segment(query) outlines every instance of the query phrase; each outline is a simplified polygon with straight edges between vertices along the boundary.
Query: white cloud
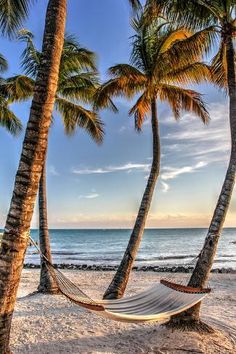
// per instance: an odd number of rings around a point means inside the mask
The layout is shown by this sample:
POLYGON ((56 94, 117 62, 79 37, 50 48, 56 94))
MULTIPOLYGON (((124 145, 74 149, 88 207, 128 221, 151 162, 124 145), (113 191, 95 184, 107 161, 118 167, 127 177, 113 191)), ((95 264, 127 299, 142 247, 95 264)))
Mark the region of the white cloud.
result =
POLYGON ((190 166, 186 166, 178 168, 174 167, 165 167, 164 170, 165 172, 161 176, 162 180, 166 180, 173 179, 182 174, 191 173, 192 173, 201 168, 207 166, 207 163, 202 161, 201 161, 196 164, 197 165, 190 166))
POLYGON ((72 173, 80 175, 99 174, 102 174, 109 173, 111 172, 105 169, 99 168, 97 169, 74 169, 73 168, 72 173))
POLYGON ((167 191, 171 188, 170 187, 166 182, 162 181, 161 180, 162 190, 164 193, 169 192, 167 191))
POLYGON ((81 195, 80 194, 79 199, 94 199, 99 197, 100 195, 97 193, 91 193, 87 195, 81 195))
POLYGON ((181 120, 173 126, 173 128, 168 130, 167 134, 162 137, 163 144, 162 147, 165 153, 164 160, 168 163, 169 159, 173 160, 176 156, 179 164, 184 161, 188 161, 189 166, 190 165, 202 160, 208 164, 221 164, 226 162, 229 156, 230 146, 230 132, 228 118, 228 104, 216 103, 210 105, 209 109, 211 120, 208 125, 203 125, 198 119, 194 119, 189 113, 184 114, 181 120))
POLYGON ((73 168, 72 173, 81 175, 100 174, 104 174, 117 172, 122 171, 128 171, 129 173, 134 170, 145 172, 149 171, 150 167, 150 164, 149 164, 128 163, 127 163, 123 165, 114 166, 110 166, 102 168, 94 169, 74 169, 73 168))

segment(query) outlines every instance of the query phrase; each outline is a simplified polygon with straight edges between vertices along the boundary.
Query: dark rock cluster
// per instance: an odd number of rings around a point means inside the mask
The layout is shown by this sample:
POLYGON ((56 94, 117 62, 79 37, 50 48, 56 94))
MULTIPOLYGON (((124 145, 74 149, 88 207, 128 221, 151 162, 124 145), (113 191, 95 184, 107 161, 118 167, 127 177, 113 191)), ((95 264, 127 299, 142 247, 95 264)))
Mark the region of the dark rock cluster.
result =
MULTIPOLYGON (((137 267, 139 266, 134 266, 133 269, 135 271, 148 272, 152 271, 153 272, 158 272, 179 273, 191 273, 193 269, 193 266, 143 266, 137 267)), ((63 264, 54 264, 55 268, 62 269, 75 270, 98 271, 116 271, 118 267, 119 266, 107 265, 98 265, 76 264, 67 264, 61 263, 63 264)), ((216 268, 211 271, 214 273, 232 273, 230 274, 236 273, 236 270, 231 268, 216 268)), ((29 269, 39 269, 40 265, 29 263, 28 263, 24 265, 24 268, 29 269)))

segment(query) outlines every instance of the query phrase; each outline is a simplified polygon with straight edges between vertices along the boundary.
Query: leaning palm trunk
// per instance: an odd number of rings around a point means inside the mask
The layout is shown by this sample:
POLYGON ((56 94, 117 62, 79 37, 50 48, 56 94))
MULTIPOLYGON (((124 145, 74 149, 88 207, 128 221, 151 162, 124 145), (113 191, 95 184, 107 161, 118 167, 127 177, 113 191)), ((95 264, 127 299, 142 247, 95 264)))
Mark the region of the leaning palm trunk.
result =
POLYGON ((154 98, 151 103, 152 115, 152 123, 153 145, 153 159, 150 173, 147 184, 141 203, 140 207, 133 230, 131 234, 130 239, 122 260, 116 273, 113 279, 105 293, 104 296, 105 299, 119 298, 123 296, 129 277, 131 270, 137 254, 144 230, 145 225, 152 199, 153 194, 160 169, 160 143, 159 130, 157 116, 157 111, 156 102, 154 98))
POLYGON ((41 173, 46 151, 48 134, 58 81, 58 76, 60 61, 64 38, 65 23, 66 15, 66 0, 49 0, 46 17, 42 56, 34 91, 34 95, 31 107, 29 120, 27 126, 22 152, 18 169, 16 176, 14 189, 9 212, 7 218, 0 253, 0 324, 0 354, 6 354, 10 353, 9 342, 11 323, 13 313, 25 254, 28 242, 28 236, 36 198, 41 173))
MULTIPOLYGON (((236 87, 235 74, 234 51, 232 39, 229 35, 226 40, 227 50, 227 76, 228 80, 229 102, 230 125, 231 131, 231 152, 230 159, 226 175, 218 201, 214 213, 203 248, 200 254, 196 265, 188 285, 194 287, 205 287, 211 271, 217 249, 218 243, 230 203, 235 183, 236 163, 236 87)), ((172 319, 172 323, 169 325, 183 325, 190 327, 192 322, 193 326, 200 321, 200 303, 183 314, 182 315, 178 315, 172 319)))
MULTIPOLYGON (((45 161, 42 172, 39 184, 39 242, 41 251, 52 264, 51 250, 50 247, 50 239, 48 227, 47 205, 46 186, 46 161, 45 161)), ((51 275, 46 265, 45 259, 41 257, 40 283, 38 287, 38 291, 40 292, 53 294, 58 293, 58 287, 54 279, 51 275)))

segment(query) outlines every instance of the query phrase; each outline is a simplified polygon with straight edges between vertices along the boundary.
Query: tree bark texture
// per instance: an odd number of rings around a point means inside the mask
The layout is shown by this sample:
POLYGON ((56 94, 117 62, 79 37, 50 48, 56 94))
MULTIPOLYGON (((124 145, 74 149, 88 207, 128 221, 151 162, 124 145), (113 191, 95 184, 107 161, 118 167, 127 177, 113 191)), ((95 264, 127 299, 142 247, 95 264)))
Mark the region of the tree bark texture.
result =
MULTIPOLYGON (((43 255, 52 263, 51 249, 50 244, 50 239, 48 225, 47 201, 47 197, 46 174, 46 161, 45 161, 40 179, 39 186, 38 205, 39 203, 39 241, 40 249, 43 255)), ((53 294, 58 293, 58 287, 55 281, 51 275, 46 265, 45 259, 41 257, 40 281, 38 288, 38 292, 47 293, 53 294)))

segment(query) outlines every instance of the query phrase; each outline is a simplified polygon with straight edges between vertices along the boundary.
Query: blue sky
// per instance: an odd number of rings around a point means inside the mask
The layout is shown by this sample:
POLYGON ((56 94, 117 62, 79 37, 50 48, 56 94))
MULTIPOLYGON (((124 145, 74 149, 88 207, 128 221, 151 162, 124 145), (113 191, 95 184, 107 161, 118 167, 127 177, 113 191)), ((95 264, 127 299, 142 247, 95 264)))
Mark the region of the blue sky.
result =
MULTIPOLYGON (((50 132, 48 159, 48 202, 50 227, 57 228, 132 227, 146 182, 151 160, 151 129, 148 119, 144 125, 143 131, 140 135, 135 132, 132 118, 127 117, 131 103, 123 100, 115 100, 119 110, 118 115, 106 110, 100 113, 105 124, 106 134, 103 145, 98 148, 84 132, 78 131, 72 138, 65 137, 60 117, 55 114, 55 123, 50 132)), ((198 88, 205 96, 211 116, 211 123, 205 127, 195 116, 184 113, 180 121, 176 123, 167 105, 158 105, 162 145, 162 153, 161 176, 158 182, 147 225, 149 227, 204 227, 208 226, 224 178, 229 152, 228 104, 226 97, 208 84, 198 88)), ((105 80, 108 67, 117 63, 128 62, 130 53, 129 38, 132 33, 129 23, 130 13, 127 0, 68 0, 67 31, 76 35, 82 45, 96 52, 101 76, 105 80)), ((0 173, 0 226, 4 225, 5 218, 8 210, 23 137, 13 138, 4 130, 0 128, 0 163, 2 167, 0 173)), ((28 21, 23 25, 34 33, 37 46, 41 46, 47 0, 39 0, 32 9, 28 21)), ((5 55, 9 61, 9 70, 5 75, 20 74, 20 56, 24 47, 23 43, 1 39, 1 53, 5 55)), ((14 111, 26 125, 29 113, 30 102, 12 106, 14 111)), ((234 196, 225 226, 235 226, 236 200, 234 196)), ((37 206, 31 226, 37 227, 37 206)))

